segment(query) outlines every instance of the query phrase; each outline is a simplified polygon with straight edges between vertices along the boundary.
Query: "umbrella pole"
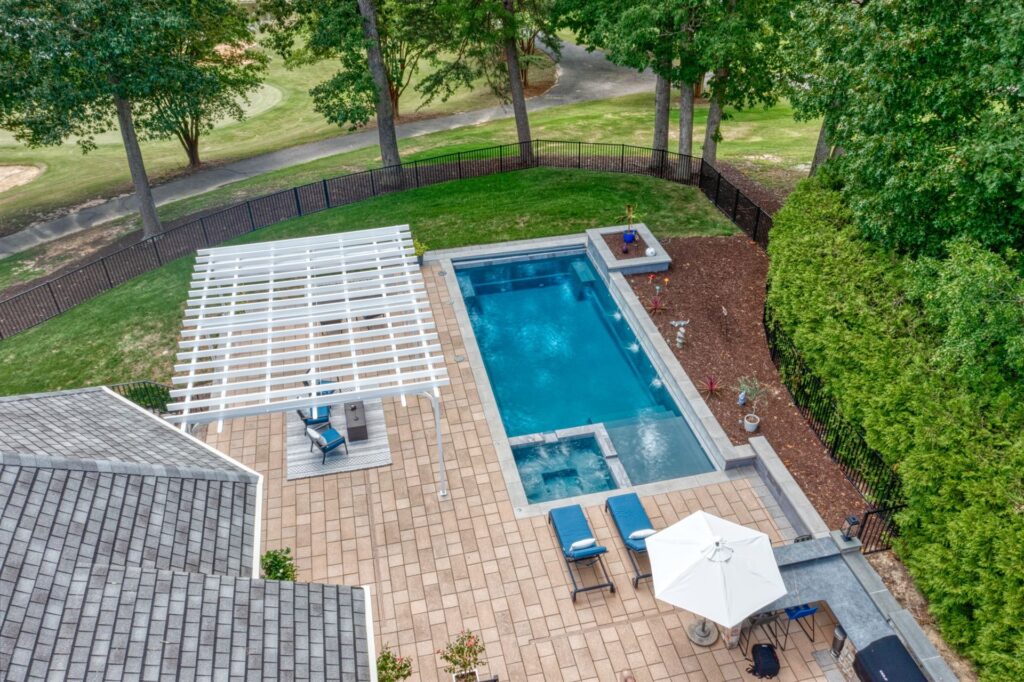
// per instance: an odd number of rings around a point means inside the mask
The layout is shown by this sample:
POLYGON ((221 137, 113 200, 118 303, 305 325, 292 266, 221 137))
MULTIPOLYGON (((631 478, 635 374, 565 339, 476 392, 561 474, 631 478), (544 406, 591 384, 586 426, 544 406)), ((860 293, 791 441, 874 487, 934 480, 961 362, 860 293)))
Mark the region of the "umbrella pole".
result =
POLYGON ((713 645, 718 639, 718 627, 709 627, 707 619, 702 617, 699 621, 694 621, 687 629, 687 633, 690 640, 695 644, 707 647, 713 645))

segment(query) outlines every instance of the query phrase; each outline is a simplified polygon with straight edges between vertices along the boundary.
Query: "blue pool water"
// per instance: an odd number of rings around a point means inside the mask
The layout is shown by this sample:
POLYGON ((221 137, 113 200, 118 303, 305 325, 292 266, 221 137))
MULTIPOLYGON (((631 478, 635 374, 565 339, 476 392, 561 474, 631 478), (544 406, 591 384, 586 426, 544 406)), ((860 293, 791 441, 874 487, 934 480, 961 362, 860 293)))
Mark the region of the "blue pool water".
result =
MULTIPOLYGON (((457 268, 457 276, 508 437, 512 437, 598 423, 604 424, 632 485, 712 471, 713 467, 603 283, 585 254, 579 254, 457 268)), ((535 496, 544 496, 543 483, 532 477, 535 496)), ((602 457, 598 448, 590 457, 602 457)))
POLYGON ((528 501, 534 503, 614 489, 616 484, 594 436, 564 440, 553 443, 523 445, 512 449, 528 501))

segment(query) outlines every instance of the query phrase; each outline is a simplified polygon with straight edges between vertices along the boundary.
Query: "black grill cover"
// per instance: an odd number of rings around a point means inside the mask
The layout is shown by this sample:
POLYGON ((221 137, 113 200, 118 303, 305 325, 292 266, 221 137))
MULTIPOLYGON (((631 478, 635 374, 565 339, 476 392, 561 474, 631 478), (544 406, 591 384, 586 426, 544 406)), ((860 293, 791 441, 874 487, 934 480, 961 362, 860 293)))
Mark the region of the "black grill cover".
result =
POLYGON ((874 642, 855 654, 854 670, 861 682, 928 682, 910 654, 896 635, 891 635, 874 642))

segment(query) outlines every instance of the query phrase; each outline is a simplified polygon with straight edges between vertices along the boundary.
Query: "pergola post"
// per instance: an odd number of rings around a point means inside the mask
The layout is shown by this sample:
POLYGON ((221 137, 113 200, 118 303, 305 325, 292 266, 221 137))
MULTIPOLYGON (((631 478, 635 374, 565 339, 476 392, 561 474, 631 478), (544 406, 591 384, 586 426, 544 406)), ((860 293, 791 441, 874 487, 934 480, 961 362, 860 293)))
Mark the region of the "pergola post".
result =
POLYGON ((441 499, 447 498, 449 493, 447 486, 447 481, 444 461, 443 444, 441 421, 441 410, 440 401, 435 392, 424 392, 423 394, 430 401, 434 417, 438 463, 438 473, 439 489, 438 494, 441 499))

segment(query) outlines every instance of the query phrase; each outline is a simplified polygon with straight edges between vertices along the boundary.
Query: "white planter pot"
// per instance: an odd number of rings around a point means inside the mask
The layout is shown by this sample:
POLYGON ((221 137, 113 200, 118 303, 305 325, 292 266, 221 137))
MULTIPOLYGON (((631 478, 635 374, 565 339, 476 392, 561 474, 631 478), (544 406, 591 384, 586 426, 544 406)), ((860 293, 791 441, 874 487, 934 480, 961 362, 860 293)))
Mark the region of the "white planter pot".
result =
POLYGON ((464 673, 460 674, 461 676, 452 673, 452 678, 453 682, 463 682, 466 680, 479 680, 479 674, 477 669, 473 669, 470 673, 464 673))
POLYGON ((756 414, 748 414, 744 416, 743 421, 746 432, 753 433, 759 429, 760 419, 756 414))

